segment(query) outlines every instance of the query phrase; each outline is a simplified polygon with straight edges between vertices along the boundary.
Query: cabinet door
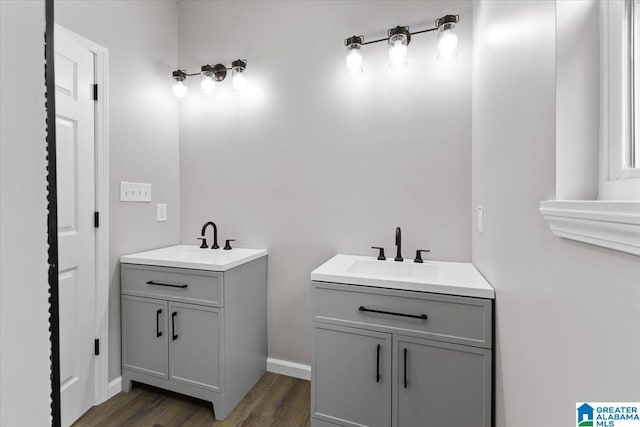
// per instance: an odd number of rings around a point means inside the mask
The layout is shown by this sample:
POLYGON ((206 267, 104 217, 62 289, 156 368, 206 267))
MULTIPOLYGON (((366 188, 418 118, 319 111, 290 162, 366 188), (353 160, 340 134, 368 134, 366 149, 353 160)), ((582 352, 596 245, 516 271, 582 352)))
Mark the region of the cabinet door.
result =
POLYGON ((122 350, 123 368, 132 370, 162 378, 168 378, 168 354, 167 303, 163 301, 124 295, 122 299, 122 350))
POLYGON ((343 426, 389 427, 391 423, 391 335, 389 334, 316 323, 314 327, 314 361, 312 375, 312 418, 343 426))
POLYGON ((394 379, 394 427, 449 427, 454 426, 477 427, 491 427, 491 350, 394 335, 394 371, 397 375, 394 379))
POLYGON ((223 309, 181 303, 169 302, 169 349, 170 379, 175 381, 209 390, 220 392, 224 391, 224 381, 222 369, 223 365, 223 309))

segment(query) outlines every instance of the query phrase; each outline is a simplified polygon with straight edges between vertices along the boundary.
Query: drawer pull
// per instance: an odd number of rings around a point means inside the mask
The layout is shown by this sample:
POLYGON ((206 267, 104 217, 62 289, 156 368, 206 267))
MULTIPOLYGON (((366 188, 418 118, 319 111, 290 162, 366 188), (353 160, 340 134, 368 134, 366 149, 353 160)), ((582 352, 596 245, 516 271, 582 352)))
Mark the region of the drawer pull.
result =
POLYGON ((427 320, 427 315, 425 314, 416 315, 412 314, 399 313, 379 310, 369 309, 363 306, 360 306, 358 310, 360 311, 391 315, 396 316, 414 318, 427 320))
POLYGON ((379 343, 377 346, 377 353, 376 372, 376 382, 379 383, 380 381, 380 352, 381 346, 379 343))
POLYGON ((177 312, 173 312, 172 315, 172 340, 175 341, 178 337, 177 333, 176 335, 175 322, 175 317, 176 317, 178 313, 177 312))
POLYGON ((147 281, 149 282, 145 282, 149 285, 158 286, 169 287, 185 289, 189 286, 186 284, 177 285, 175 284, 168 284, 151 281, 147 281))
POLYGON ((162 336, 162 332, 159 329, 159 319, 161 312, 162 314, 162 309, 158 309, 156 312, 156 337, 160 337, 162 336))
POLYGON ((405 390, 408 386, 407 373, 407 364, 408 352, 407 348, 404 348, 404 386, 405 390))

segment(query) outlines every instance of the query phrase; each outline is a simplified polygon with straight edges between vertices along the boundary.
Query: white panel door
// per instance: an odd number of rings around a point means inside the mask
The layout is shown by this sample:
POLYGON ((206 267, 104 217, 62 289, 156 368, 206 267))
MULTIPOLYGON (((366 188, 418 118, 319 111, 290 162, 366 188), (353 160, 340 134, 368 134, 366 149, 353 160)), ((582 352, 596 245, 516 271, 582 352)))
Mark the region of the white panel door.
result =
POLYGON ((94 54, 82 47, 66 34, 56 30, 55 37, 56 121, 57 153, 59 280, 61 411, 63 426, 69 426, 94 404, 95 389, 94 356, 95 322, 95 230, 93 220, 95 205, 94 162, 94 107, 93 94, 94 72, 94 54))

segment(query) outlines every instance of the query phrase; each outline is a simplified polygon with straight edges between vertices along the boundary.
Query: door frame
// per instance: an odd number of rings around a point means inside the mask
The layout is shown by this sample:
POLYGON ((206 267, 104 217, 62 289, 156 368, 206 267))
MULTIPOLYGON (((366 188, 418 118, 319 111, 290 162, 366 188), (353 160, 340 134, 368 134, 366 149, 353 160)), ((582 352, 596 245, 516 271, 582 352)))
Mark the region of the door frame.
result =
POLYGON ((98 86, 98 98, 95 102, 95 169, 95 209, 99 214, 99 226, 96 230, 95 249, 95 317, 94 322, 95 336, 99 341, 99 355, 95 356, 94 372, 95 378, 94 404, 98 405, 110 398, 108 369, 109 343, 109 164, 108 89, 108 49, 60 25, 55 24, 55 30, 63 33, 94 54, 94 81, 98 86))

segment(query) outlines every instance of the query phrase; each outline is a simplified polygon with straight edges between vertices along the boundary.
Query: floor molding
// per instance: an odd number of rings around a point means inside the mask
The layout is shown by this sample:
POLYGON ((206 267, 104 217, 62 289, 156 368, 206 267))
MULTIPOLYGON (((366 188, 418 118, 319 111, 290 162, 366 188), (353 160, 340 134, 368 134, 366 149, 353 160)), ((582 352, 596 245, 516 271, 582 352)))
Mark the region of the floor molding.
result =
MULTIPOLYGON (((285 375, 309 381, 311 377, 311 366, 279 359, 269 358, 267 360, 267 371, 278 374, 285 375)), ((110 399, 122 391, 122 377, 119 377, 111 381, 110 381, 108 385, 107 400, 110 399)))
POLYGON ((271 358, 267 358, 267 371, 278 374, 285 375, 305 380, 310 380, 311 376, 311 367, 308 365, 301 364, 289 361, 271 358))
POLYGON ((122 377, 118 377, 108 383, 107 400, 110 399, 122 391, 122 377))

